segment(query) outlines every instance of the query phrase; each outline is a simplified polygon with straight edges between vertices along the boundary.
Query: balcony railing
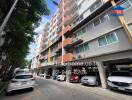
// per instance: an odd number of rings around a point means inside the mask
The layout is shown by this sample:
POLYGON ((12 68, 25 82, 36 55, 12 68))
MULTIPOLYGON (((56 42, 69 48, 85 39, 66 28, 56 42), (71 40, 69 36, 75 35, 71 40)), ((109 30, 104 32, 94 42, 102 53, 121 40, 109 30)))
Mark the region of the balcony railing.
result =
POLYGON ((70 30, 71 29, 70 25, 67 25, 64 30, 64 33, 62 34, 64 34, 70 30))
POLYGON ((58 46, 57 50, 60 50, 62 47, 62 42, 60 42, 59 44, 58 42, 58 46))
POLYGON ((60 33, 59 31, 58 35, 60 38, 62 35, 62 31, 60 29, 60 33))
POLYGON ((63 22, 59 23, 59 28, 62 28, 62 23, 63 22))
MULTIPOLYGON (((63 62, 66 62, 73 61, 73 54, 72 53, 68 53, 64 55, 63 56, 63 62)), ((58 56, 57 62, 60 63, 61 63, 62 59, 62 56, 60 56, 59 58, 58 56)))
POLYGON ((69 7, 67 7, 64 12, 64 14, 65 16, 70 14, 71 10, 69 7))
POLYGON ((77 36, 79 37, 74 37, 72 40, 72 45, 77 45, 83 42, 83 37, 81 36, 77 36))
POLYGON ((63 46, 64 44, 64 47, 67 47, 72 44, 72 38, 67 38, 64 42, 63 46))
MULTIPOLYGON (((72 43, 72 38, 69 38, 65 39, 63 43, 63 47, 65 48, 71 45, 72 43)), ((62 43, 61 41, 58 45, 58 50, 62 48, 62 43)))
POLYGON ((70 24, 71 17, 68 15, 67 15, 64 20, 64 23, 65 25, 70 24))
POLYGON ((68 7, 72 2, 74 0, 65 0, 64 4, 64 8, 68 7))

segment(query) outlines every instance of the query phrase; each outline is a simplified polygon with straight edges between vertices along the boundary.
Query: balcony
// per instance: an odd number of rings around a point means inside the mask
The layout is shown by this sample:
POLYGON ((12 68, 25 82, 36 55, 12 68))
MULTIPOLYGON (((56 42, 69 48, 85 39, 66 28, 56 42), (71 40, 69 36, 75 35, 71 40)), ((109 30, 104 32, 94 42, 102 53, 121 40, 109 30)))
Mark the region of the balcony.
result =
POLYGON ((58 16, 58 20, 61 21, 62 21, 62 19, 63 13, 62 13, 58 16))
POLYGON ((69 6, 71 2, 71 0, 67 0, 64 5, 64 8, 69 7, 69 6))
POLYGON ((64 30, 64 33, 62 34, 64 34, 70 30, 71 29, 70 25, 67 25, 64 30))
POLYGON ((60 33, 59 31, 58 35, 60 38, 62 35, 62 31, 60 29, 60 33))
POLYGON ((59 23, 59 28, 62 28, 62 22, 59 23))
POLYGON ((70 3, 70 8, 72 11, 77 10, 78 5, 77 4, 74 0, 71 1, 74 1, 70 3))
POLYGON ((69 47, 72 43, 72 38, 68 38, 64 41, 63 46, 65 48, 69 47))
MULTIPOLYGON (((72 43, 72 38, 69 38, 65 39, 63 43, 63 47, 65 48, 69 47, 72 43)), ((61 41, 58 45, 58 49, 59 51, 62 47, 62 43, 61 41)))
MULTIPOLYGON (((64 55, 63 56, 63 62, 66 62, 73 61, 73 54, 72 53, 68 53, 64 55)), ((58 56, 57 62, 60 63, 61 63, 62 59, 62 56, 60 56, 59 58, 58 56)))
POLYGON ((64 12, 64 14, 65 16, 70 14, 71 10, 69 7, 67 7, 64 12))
POLYGON ((83 42, 83 37, 81 36, 77 36, 79 37, 74 37, 72 40, 72 46, 78 45, 79 44, 83 42))
POLYGON ((60 42, 59 41, 57 50, 59 51, 62 47, 62 42, 60 42))
POLYGON ((67 15, 64 20, 64 23, 65 25, 70 24, 71 17, 68 15, 67 15))
POLYGON ((78 12, 74 12, 71 17, 72 17, 73 21, 74 23, 74 21, 79 15, 79 13, 78 12))
MULTIPOLYGON (((64 30, 63 33, 64 34, 70 30, 71 29, 70 25, 67 25, 64 30)), ((62 35, 62 31, 60 29, 58 35, 60 38, 62 35)))

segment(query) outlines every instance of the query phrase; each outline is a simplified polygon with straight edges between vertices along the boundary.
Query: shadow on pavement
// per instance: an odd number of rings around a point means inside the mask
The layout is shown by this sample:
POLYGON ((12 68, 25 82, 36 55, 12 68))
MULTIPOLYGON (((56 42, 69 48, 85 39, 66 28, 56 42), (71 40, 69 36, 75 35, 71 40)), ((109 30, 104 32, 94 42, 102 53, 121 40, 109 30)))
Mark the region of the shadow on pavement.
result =
POLYGON ((114 90, 110 89, 108 90, 115 93, 118 93, 124 95, 132 96, 132 92, 127 92, 118 90, 114 90))
POLYGON ((11 93, 6 94, 6 96, 9 96, 20 95, 27 93, 29 93, 33 91, 33 88, 31 88, 27 89, 17 90, 11 92, 11 93))

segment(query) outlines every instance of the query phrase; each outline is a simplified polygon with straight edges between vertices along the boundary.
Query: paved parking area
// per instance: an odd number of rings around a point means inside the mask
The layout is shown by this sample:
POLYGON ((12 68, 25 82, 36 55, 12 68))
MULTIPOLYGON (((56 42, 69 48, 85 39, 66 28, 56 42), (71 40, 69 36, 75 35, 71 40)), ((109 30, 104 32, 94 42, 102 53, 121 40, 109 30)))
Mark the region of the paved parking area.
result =
POLYGON ((111 91, 106 89, 103 89, 99 87, 93 87, 83 86, 80 84, 74 84, 66 82, 59 82, 54 80, 48 79, 48 80, 41 78, 37 78, 36 80, 36 84, 37 84, 34 90, 35 91, 28 91, 20 92, 16 92, 9 96, 5 96, 0 98, 0 100, 125 100, 131 100, 132 96, 132 95, 128 94, 123 94, 116 92, 111 91))

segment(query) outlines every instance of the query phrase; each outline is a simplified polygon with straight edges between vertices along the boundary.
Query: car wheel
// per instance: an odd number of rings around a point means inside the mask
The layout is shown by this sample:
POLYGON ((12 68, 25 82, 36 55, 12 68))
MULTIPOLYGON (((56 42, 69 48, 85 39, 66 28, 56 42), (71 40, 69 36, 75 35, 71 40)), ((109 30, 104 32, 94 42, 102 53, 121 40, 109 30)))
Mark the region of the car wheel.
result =
POLYGON ((32 91, 35 89, 32 87, 31 90, 32 91))
POLYGON ((7 90, 5 94, 7 96, 11 94, 11 92, 7 92, 7 90))

